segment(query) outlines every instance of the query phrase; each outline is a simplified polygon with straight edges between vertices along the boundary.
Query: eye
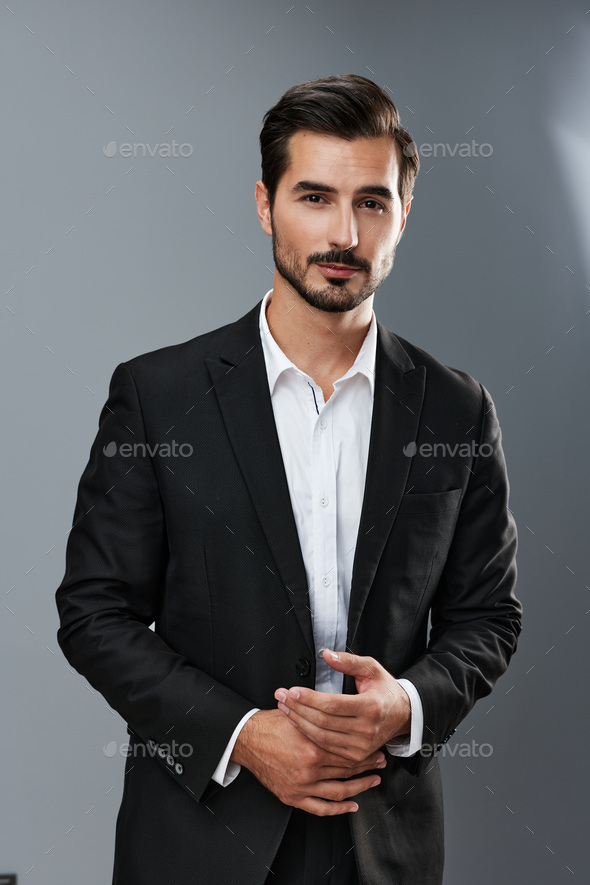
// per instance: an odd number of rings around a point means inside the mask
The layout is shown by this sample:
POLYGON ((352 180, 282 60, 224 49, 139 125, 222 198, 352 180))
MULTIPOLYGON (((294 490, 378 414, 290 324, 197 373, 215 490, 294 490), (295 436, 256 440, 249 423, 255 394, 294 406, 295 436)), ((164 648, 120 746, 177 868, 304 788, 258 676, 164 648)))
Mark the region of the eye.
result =
POLYGON ((302 198, 306 201, 311 201, 315 203, 317 199, 318 200, 322 200, 323 198, 318 194, 309 194, 302 198))
POLYGON ((380 203, 377 201, 373 199, 368 199, 364 201, 364 205, 369 204, 374 204, 372 205, 367 208, 386 211, 384 206, 380 203))

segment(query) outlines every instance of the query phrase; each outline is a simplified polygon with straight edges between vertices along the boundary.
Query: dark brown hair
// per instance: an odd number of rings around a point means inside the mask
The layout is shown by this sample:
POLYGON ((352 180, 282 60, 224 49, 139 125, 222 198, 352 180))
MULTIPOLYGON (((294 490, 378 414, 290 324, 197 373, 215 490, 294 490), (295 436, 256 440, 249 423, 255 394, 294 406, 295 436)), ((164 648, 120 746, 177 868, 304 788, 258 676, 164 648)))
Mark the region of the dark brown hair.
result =
POLYGON ((398 154, 399 167, 398 192, 404 208, 411 197, 415 179, 419 170, 419 156, 410 133, 401 126, 398 110, 387 94, 371 80, 360 75, 349 74, 330 76, 305 82, 290 88, 264 116, 260 139, 262 166, 262 180, 268 190, 271 209, 279 182, 289 166, 288 140, 298 130, 306 129, 320 134, 333 135, 351 141, 359 137, 372 138, 389 135, 399 147, 398 154))

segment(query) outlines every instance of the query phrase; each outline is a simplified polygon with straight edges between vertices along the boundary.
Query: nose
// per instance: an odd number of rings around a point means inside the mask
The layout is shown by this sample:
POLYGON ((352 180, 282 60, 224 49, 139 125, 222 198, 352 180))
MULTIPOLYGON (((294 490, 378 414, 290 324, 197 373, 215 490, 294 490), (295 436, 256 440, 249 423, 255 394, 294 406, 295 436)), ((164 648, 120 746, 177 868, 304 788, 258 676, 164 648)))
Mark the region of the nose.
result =
POLYGON ((331 248, 341 251, 349 251, 355 248, 358 244, 358 228, 356 218, 353 210, 351 206, 340 205, 335 207, 330 214, 328 236, 331 248))

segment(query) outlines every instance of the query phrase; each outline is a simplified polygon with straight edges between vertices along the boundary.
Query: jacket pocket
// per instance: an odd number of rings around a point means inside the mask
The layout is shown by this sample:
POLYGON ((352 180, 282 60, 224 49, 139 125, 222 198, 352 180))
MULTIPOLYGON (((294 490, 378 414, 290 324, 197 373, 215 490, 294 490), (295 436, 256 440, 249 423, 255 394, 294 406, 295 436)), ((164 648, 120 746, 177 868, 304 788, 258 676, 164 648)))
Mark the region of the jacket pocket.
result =
POLYGON ((409 493, 403 496, 398 513, 398 515, 405 514, 415 514, 442 513, 456 510, 459 506, 462 494, 462 489, 453 489, 448 491, 427 493, 409 493))

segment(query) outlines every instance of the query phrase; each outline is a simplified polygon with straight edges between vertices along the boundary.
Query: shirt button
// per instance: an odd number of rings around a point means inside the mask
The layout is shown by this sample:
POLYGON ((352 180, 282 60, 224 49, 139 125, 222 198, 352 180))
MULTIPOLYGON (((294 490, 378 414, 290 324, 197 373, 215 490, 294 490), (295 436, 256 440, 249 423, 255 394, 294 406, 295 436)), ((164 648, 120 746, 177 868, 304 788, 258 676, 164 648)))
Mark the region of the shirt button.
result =
POLYGON ((321 429, 325 429, 327 427, 327 423, 325 419, 321 419, 319 422, 319 425, 321 429))
POLYGON ((323 507, 327 507, 329 503, 329 499, 328 498, 323 496, 319 500, 320 505, 323 507))
POLYGON ((322 579, 322 584, 325 588, 326 587, 330 586, 331 582, 331 580, 328 576, 324 576, 322 579))

